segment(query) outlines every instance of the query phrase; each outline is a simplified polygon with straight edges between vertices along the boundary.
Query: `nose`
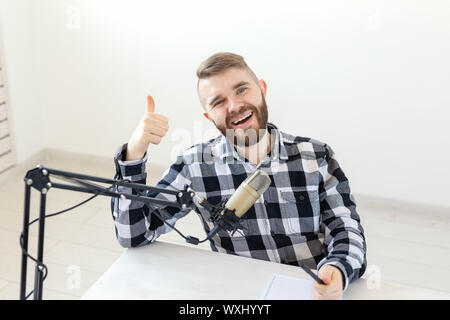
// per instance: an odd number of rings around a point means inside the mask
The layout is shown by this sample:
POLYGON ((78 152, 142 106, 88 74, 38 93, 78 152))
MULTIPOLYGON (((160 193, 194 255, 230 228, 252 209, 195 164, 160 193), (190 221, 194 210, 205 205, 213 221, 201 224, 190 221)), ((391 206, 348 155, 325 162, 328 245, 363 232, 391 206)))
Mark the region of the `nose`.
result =
POLYGON ((231 114, 235 113, 237 114, 240 110, 242 104, 240 100, 236 98, 231 98, 230 100, 229 98, 228 113, 231 114))

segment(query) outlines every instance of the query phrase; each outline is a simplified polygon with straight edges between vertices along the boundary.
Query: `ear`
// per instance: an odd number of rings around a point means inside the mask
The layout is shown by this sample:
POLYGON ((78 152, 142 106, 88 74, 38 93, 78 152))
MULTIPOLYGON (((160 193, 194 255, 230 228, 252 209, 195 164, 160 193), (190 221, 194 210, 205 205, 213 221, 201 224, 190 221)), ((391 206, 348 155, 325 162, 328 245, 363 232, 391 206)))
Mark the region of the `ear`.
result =
POLYGON ((258 82, 259 85, 263 93, 264 97, 265 99, 266 97, 267 89, 267 85, 265 81, 262 79, 261 78, 258 82))

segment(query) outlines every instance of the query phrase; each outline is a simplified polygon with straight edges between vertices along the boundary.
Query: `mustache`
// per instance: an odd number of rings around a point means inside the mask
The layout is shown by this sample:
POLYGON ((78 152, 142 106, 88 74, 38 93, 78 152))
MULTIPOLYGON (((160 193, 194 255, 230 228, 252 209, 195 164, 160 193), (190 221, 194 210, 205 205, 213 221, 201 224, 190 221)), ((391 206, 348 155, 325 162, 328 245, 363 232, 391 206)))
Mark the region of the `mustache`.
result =
POLYGON ((235 119, 242 115, 248 111, 252 111, 254 115, 257 115, 258 113, 258 109, 254 106, 250 105, 242 107, 238 112, 235 112, 227 114, 226 121, 227 126, 229 127, 232 125, 231 121, 232 123, 231 119, 235 119))

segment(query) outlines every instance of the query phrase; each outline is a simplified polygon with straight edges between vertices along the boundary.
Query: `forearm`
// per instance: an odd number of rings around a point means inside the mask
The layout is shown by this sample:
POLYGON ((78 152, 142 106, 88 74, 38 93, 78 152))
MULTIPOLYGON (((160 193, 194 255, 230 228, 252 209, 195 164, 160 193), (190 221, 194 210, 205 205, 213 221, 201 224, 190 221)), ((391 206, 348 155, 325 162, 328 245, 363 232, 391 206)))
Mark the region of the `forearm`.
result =
POLYGON ((327 145, 325 156, 320 168, 322 182, 320 186, 321 228, 325 235, 324 245, 326 249, 327 253, 326 257, 319 263, 318 267, 328 264, 338 267, 342 272, 345 278, 345 283, 344 290, 347 288, 349 283, 361 277, 365 270, 367 265, 366 256, 366 244, 363 227, 360 223, 360 218, 356 210, 356 204, 350 190, 349 182, 334 156, 333 150, 327 145))
POLYGON ((327 256, 318 264, 318 269, 327 264, 332 265, 340 269, 343 274, 345 282, 344 287, 344 291, 350 283, 360 278, 363 274, 367 266, 366 253, 366 244, 363 230, 361 225, 356 221, 351 218, 339 218, 331 224, 332 230, 328 229, 325 233, 325 240, 324 245, 326 245, 327 256))
MULTIPOLYGON (((154 237, 154 232, 146 227, 152 223, 149 213, 149 208, 143 202, 125 199, 113 198, 111 205, 112 212, 116 230, 116 234, 119 244, 124 247, 137 247, 151 242, 154 237)), ((146 184, 146 175, 145 166, 147 158, 146 155, 143 159, 132 161, 124 161, 126 154, 127 143, 118 149, 114 158, 116 166, 116 179, 121 179, 128 180, 134 183, 146 184)), ((132 189, 124 186, 118 186, 117 191, 124 194, 133 194, 132 189)))
MULTIPOLYGON (((125 247, 136 247, 151 243, 156 240, 159 236, 172 230, 170 225, 174 225, 177 220, 189 212, 178 208, 160 205, 146 204, 140 201, 126 199, 114 198, 111 205, 116 231, 116 235, 120 244, 125 247)), ((127 179, 134 183, 140 183, 145 184, 147 176, 145 166, 147 159, 146 153, 143 159, 132 161, 123 161, 125 155, 126 145, 123 145, 116 153, 115 157, 116 169, 116 179, 127 179)), ((162 179, 156 186, 161 188, 173 190, 181 190, 185 184, 191 182, 185 177, 186 171, 184 167, 174 163, 166 173, 162 179)), ((175 202, 178 201, 174 195, 164 194, 157 192, 152 192, 142 191, 142 195, 153 198, 175 202)), ((118 191, 125 194, 130 194, 134 191, 130 188, 119 186, 118 191)))

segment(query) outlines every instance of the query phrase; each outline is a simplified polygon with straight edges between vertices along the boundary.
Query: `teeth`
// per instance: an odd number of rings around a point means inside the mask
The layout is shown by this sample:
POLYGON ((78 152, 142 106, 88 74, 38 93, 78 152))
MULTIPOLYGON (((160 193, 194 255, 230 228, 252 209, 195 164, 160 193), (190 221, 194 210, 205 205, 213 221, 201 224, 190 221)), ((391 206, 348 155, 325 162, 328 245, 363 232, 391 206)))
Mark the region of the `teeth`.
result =
POLYGON ((244 116, 238 120, 237 120, 233 122, 232 123, 236 125, 237 124, 243 120, 250 117, 252 114, 252 113, 251 111, 248 115, 244 116))

